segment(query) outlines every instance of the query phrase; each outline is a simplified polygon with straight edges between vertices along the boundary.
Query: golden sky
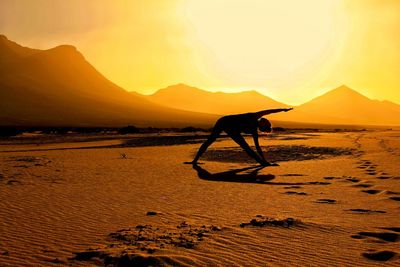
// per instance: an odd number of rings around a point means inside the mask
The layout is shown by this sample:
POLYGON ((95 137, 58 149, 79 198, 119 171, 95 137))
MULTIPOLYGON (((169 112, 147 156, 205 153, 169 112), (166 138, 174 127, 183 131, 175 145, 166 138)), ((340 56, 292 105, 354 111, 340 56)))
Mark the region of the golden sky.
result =
POLYGON ((0 33, 5 34, 8 38, 26 46, 45 49, 61 44, 74 44, 96 68, 112 81, 126 89, 148 94, 160 88, 177 83, 184 83, 212 91, 222 91, 231 92, 254 89, 279 101, 294 105, 303 103, 334 87, 344 84, 373 99, 386 99, 400 104, 400 0, 270 0, 125 0, 0 0, 0 33))

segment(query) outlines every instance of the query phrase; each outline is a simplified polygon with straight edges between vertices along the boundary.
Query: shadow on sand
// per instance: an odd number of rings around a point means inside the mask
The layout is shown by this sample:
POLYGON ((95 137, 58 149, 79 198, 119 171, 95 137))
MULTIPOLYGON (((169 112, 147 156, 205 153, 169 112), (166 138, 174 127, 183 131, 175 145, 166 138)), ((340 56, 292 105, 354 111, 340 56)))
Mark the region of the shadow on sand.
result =
POLYGON ((251 183, 265 184, 272 185, 281 185, 285 186, 296 185, 327 185, 331 183, 325 182, 271 182, 271 180, 275 179, 275 175, 271 174, 259 174, 259 171, 266 167, 262 166, 254 166, 236 169, 231 170, 222 172, 215 173, 211 173, 205 169, 194 163, 193 167, 197 172, 198 177, 203 180, 211 181, 226 182, 251 183))
POLYGON ((250 183, 264 183, 271 180, 275 178, 275 175, 269 174, 258 174, 259 171, 265 167, 263 166, 255 166, 243 168, 235 169, 223 172, 215 173, 211 173, 205 169, 194 163, 193 167, 197 172, 199 178, 204 180, 213 181, 229 182, 250 183), (249 170, 251 172, 245 172, 249 170))

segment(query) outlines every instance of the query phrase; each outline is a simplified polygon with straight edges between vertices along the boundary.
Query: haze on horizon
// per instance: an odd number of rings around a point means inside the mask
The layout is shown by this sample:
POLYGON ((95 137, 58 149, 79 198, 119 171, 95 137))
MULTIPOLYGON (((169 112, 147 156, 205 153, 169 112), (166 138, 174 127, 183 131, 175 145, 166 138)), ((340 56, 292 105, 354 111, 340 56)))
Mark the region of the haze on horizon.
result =
POLYGON ((341 84, 346 84, 372 99, 387 100, 400 103, 400 76, 397 72, 400 68, 400 12, 400 2, 395 0, 362 0, 340 1, 329 0, 281 1, 197 1, 193 0, 149 1, 63 1, 57 0, 19 1, 2 0, 0 4, 0 32, 11 39, 30 47, 46 49, 62 44, 74 44, 96 68, 112 81, 128 90, 148 94, 172 84, 184 83, 212 91, 234 92, 254 89, 279 101, 294 105, 303 103, 341 84))

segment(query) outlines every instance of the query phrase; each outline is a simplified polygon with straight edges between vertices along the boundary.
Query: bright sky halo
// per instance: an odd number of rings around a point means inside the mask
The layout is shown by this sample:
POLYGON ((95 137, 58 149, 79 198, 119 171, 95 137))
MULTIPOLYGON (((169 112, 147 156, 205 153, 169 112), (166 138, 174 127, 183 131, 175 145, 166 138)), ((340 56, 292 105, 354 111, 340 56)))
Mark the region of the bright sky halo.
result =
POLYGON ((151 94, 161 88, 178 83, 183 83, 210 91, 236 92, 246 90, 256 90, 279 101, 292 105, 301 104, 329 90, 344 84, 373 99, 386 100, 400 103, 400 49, 400 1, 396 0, 206 0, 131 1, 121 0, 110 1, 48 0, 27 1, 20 0, 1 0, 0 5, 0 33, 25 46, 42 49, 46 49, 62 44, 74 44, 90 63, 109 79, 129 91, 136 91, 143 94, 151 94))

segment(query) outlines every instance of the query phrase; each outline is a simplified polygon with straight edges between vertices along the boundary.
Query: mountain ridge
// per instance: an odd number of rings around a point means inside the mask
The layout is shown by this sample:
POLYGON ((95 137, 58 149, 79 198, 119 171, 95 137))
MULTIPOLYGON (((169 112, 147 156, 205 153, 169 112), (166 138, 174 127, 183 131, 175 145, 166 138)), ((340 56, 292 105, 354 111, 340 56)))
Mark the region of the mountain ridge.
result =
MULTIPOLYGON (((221 115, 250 112, 268 109, 290 107, 253 90, 235 93, 210 92, 180 83, 163 88, 149 96, 129 92, 113 83, 96 70, 73 45, 61 45, 45 50, 33 49, 25 47, 7 39, 4 35, 0 35, 0 125, 55 125, 118 126, 130 124, 141 126, 164 126, 168 127, 179 125, 211 126, 218 116, 209 113, 221 115)), ((287 121, 311 123, 373 125, 400 125, 400 105, 389 101, 372 100, 347 86, 342 85, 298 106, 292 112, 272 114, 271 119, 287 121)))
MULTIPOLYGON (((307 123, 320 123, 341 125, 342 124, 371 125, 400 125, 400 105, 386 100, 382 101, 370 99, 359 92, 345 85, 341 85, 322 94, 298 106, 291 112, 283 114, 273 114, 271 117, 281 121, 295 121, 307 123)), ((237 93, 209 92, 205 90, 183 84, 176 84, 159 90, 153 94, 145 97, 156 103, 168 106, 174 106, 186 110, 202 112, 208 110, 220 115, 250 112, 264 109, 281 108, 289 107, 287 104, 281 103, 261 94, 256 91, 246 91, 237 93), (235 102, 234 97, 239 97, 241 101, 235 102), (246 99, 245 95, 255 97, 246 99), (209 97, 205 100, 201 98, 209 97)))
POLYGON ((74 46, 63 45, 45 50, 32 49, 21 46, 3 36, 0 42, 0 59, 6 58, 10 60, 0 60, 0 125, 59 126, 120 126, 130 124, 141 126, 158 126, 199 125, 211 125, 217 116, 192 112, 187 112, 165 107, 152 103, 145 99, 131 94, 122 88, 113 83, 95 69, 74 46))
POLYGON ((156 104, 164 105, 170 107, 175 107, 183 110, 187 110, 199 112, 208 112, 221 115, 227 114, 251 112, 271 108, 288 107, 288 105, 279 102, 273 99, 263 95, 255 91, 254 90, 234 93, 214 92, 206 91, 195 87, 180 83, 180 84, 173 85, 160 89, 151 95, 145 97, 156 104))

